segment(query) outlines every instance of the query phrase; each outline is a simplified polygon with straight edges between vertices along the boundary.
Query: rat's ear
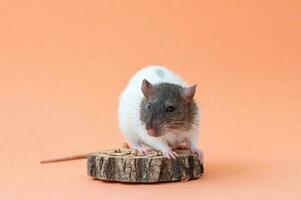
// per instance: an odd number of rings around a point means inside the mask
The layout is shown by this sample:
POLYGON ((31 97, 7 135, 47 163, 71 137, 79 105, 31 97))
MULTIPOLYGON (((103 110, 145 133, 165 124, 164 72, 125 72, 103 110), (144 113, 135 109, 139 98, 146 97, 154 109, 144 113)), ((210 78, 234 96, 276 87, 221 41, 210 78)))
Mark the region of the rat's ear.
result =
POLYGON ((145 97, 148 98, 152 95, 153 95, 154 91, 154 87, 153 86, 150 82, 145 79, 144 79, 142 83, 141 89, 145 97))
POLYGON ((193 100, 195 93, 197 85, 192 85, 194 86, 184 88, 183 96, 184 98, 187 102, 191 102, 193 100))

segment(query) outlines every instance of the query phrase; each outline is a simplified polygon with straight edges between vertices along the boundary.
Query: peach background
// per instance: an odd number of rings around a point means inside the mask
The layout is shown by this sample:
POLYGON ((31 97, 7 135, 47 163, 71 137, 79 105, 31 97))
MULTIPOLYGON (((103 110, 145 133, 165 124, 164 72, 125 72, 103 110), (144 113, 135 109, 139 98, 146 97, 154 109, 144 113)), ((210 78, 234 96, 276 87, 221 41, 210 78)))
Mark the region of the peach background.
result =
POLYGON ((1 0, 0 5, 0 110, 0 199, 61 199, 65 198, 82 199, 101 199, 102 194, 108 199, 215 199, 300 199, 301 169, 300 142, 301 136, 301 34, 300 1, 184 1, 95 1, 66 0, 62 1, 14 0, 9 1, 1 0), (37 163, 42 159, 95 151, 106 148, 120 146, 124 141, 117 127, 117 108, 118 96, 130 77, 140 68, 150 64, 159 64, 167 66, 183 76, 189 83, 198 83, 197 98, 203 111, 201 145, 206 155, 205 174, 201 179, 184 183, 145 185, 114 184, 93 180, 86 176, 85 160, 43 165, 37 163))

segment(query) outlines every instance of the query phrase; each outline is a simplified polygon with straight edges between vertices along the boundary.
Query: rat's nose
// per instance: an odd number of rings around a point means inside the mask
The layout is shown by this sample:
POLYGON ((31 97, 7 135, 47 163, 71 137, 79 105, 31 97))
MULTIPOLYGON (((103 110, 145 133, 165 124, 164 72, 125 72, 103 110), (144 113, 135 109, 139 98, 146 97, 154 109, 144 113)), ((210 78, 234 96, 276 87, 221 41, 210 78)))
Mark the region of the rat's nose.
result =
POLYGON ((150 136, 156 136, 157 131, 156 130, 155 128, 147 128, 147 131, 150 136))

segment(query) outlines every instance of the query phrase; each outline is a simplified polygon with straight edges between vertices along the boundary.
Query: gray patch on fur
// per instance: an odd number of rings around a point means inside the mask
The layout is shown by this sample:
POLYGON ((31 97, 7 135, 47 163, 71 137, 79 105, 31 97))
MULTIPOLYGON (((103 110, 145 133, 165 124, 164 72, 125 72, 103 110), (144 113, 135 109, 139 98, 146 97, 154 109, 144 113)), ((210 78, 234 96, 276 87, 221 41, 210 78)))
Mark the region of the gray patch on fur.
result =
POLYGON ((157 69, 156 72, 156 73, 160 78, 164 78, 164 73, 161 69, 157 69))

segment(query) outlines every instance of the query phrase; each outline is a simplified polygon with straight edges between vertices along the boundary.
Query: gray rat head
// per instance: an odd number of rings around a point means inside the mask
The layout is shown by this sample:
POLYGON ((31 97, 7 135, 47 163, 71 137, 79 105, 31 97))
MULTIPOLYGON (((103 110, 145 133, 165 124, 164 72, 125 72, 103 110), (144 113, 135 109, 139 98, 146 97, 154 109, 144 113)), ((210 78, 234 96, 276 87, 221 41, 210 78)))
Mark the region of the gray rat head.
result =
POLYGON ((173 133, 186 132, 190 130, 196 122, 196 116, 198 113, 198 109, 196 104, 193 98, 196 90, 196 85, 190 87, 184 88, 179 85, 168 83, 162 83, 154 85, 147 81, 148 80, 143 80, 142 87, 141 87, 144 97, 140 105, 140 119, 147 130, 149 135, 156 137, 173 132, 173 133))

